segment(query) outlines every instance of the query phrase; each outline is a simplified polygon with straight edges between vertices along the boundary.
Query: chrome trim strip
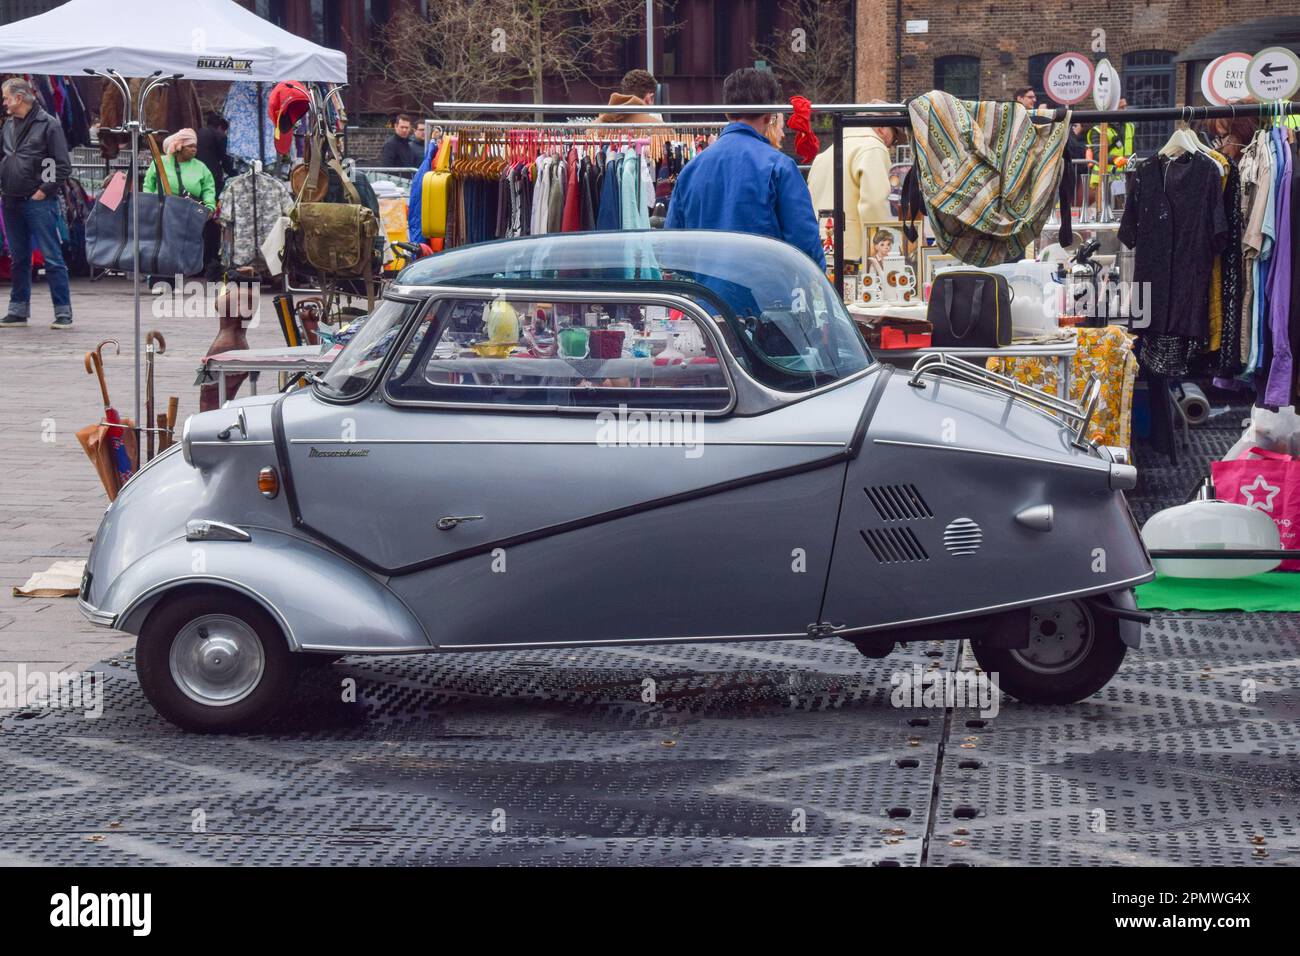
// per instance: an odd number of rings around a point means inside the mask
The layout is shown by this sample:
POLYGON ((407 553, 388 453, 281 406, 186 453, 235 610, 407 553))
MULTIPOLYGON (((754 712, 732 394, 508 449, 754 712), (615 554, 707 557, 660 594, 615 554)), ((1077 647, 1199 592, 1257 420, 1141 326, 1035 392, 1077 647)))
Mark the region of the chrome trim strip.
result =
POLYGON ((250 446, 271 446, 275 443, 271 440, 222 441, 195 441, 191 443, 194 446, 212 446, 227 447, 250 446))
MULTIPOLYGON (((758 381, 736 362, 729 346, 719 353, 728 357, 728 369, 733 363, 737 373, 745 378, 747 385, 751 385, 779 405, 793 404, 828 391, 863 377, 874 370, 878 370, 885 364, 863 340, 863 348, 870 361, 866 367, 845 377, 807 391, 788 392, 772 388, 758 381)), ((447 290, 459 290, 467 287, 457 286, 402 286, 389 287, 388 295, 401 295, 415 297, 439 294, 447 290)), ((626 295, 637 299, 641 293, 621 293, 613 292, 609 295, 626 295)), ((542 290, 542 294, 558 298, 559 292, 542 290)), ((857 325, 851 314, 847 317, 857 332, 857 325)), ((539 290, 526 290, 526 293, 537 294, 539 290)), ((649 293, 660 295, 677 293, 649 293)), ((518 291, 510 287, 511 294, 518 291)), ((585 297, 589 293, 579 293, 585 297)), ((491 290, 496 292, 505 290, 491 290)))
MULTIPOLYGON (((331 438, 325 439, 295 438, 289 440, 291 444, 316 444, 370 445, 389 444, 449 445, 602 445, 598 440, 570 439, 551 440, 529 439, 358 439, 349 440, 331 438)), ((846 447, 847 442, 827 441, 716 441, 703 440, 698 444, 718 446, 840 447, 846 447)), ((661 447, 681 447, 664 443, 661 447)), ((635 447, 656 447, 639 445, 635 447)))
POLYGON ((102 611, 89 604, 86 600, 78 597, 78 607, 82 614, 93 624, 97 626, 112 628, 117 617, 109 612, 102 611))
POLYGON ((945 614, 835 630, 832 636, 845 637, 850 635, 903 628, 920 624, 933 623, 970 617, 1051 601, 1111 592, 1153 580, 1156 572, 1152 570, 1144 574, 1123 581, 1111 582, 1093 587, 972 609, 966 609, 945 614))
POLYGON ((599 646, 627 646, 690 643, 716 643, 773 640, 807 640, 809 635, 805 632, 771 634, 629 639, 607 639, 588 641, 546 642, 524 642, 493 644, 432 645, 426 648, 413 648, 407 645, 395 648, 361 647, 354 646, 300 645, 301 651, 328 652, 346 654, 412 654, 436 652, 446 653, 464 651, 561 648, 599 646))
POLYGON ((434 645, 429 645, 422 647, 413 647, 409 645, 404 645, 396 647, 380 647, 366 646, 305 644, 299 646, 298 652, 326 652, 338 654, 357 655, 366 655, 426 654, 438 652, 441 648, 434 645))
MULTIPOLYGON (((696 303, 679 294, 659 292, 623 292, 598 290, 568 290, 503 287, 429 286, 422 290, 431 304, 448 299, 531 299, 550 302, 622 302, 634 304, 656 304, 675 308, 692 316, 712 346, 716 355, 731 358, 731 353, 711 318, 696 303)), ((403 400, 392 397, 388 389, 392 362, 386 358, 385 367, 381 367, 379 393, 384 401, 393 407, 448 407, 452 408, 536 412, 572 411, 591 414, 605 409, 601 406, 544 406, 484 403, 403 400)), ((732 373, 730 359, 718 363, 726 378, 729 401, 723 409, 676 409, 672 411, 690 411, 712 417, 724 417, 734 412, 738 399, 738 391, 732 373)), ((416 326, 413 322, 390 351, 395 357, 406 349, 416 326)), ((662 410, 635 408, 629 405, 629 410, 662 410)), ((620 406, 608 406, 613 411, 620 406)))
POLYGON ((971 448, 961 446, 876 438, 872 443, 885 445, 918 448, 927 450, 950 451, 982 455, 1001 458, 1031 462, 1094 472, 1100 476, 1105 476, 1109 482, 1110 468, 1099 461, 1102 467, 1048 458, 971 448))
POLYGON ((201 541, 223 541, 248 542, 252 540, 251 534, 243 528, 221 521, 200 518, 187 521, 185 540, 190 542, 201 541))

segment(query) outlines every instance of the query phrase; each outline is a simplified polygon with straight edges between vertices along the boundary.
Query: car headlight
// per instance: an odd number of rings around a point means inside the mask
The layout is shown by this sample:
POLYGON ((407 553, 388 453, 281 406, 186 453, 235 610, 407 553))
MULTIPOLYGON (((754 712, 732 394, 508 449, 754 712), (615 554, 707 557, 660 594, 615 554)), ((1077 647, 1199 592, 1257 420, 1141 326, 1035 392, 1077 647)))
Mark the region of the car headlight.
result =
POLYGON ((182 453, 184 461, 193 468, 194 464, 192 457, 191 436, 191 428, 192 416, 188 416, 185 421, 183 427, 181 441, 182 453))

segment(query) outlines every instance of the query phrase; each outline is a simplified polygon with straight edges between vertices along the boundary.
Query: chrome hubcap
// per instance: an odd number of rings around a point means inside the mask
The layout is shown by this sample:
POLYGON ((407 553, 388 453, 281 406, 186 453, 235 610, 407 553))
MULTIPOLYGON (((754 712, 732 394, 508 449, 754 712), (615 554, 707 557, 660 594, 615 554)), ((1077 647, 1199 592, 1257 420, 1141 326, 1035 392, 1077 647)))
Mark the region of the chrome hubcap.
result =
POLYGON ((1030 610, 1030 642, 1027 648, 1011 650, 1012 656, 1027 669, 1044 674, 1060 674, 1073 669, 1091 650, 1094 637, 1094 624, 1090 611, 1081 602, 1069 602, 1033 606, 1030 610))
POLYGON ((172 677, 179 689, 190 699, 207 706, 227 706, 244 699, 258 686, 265 668, 264 650, 256 634, 242 619, 227 615, 213 614, 194 619, 183 628, 172 643, 169 658, 172 677))

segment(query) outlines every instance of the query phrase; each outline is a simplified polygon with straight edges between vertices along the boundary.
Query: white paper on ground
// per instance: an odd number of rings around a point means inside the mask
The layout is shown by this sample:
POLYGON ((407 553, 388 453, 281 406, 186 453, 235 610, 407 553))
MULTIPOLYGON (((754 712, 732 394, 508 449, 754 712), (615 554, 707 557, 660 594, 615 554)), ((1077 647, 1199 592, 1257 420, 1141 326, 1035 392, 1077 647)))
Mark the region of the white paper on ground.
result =
POLYGON ((46 597, 77 596, 80 590, 81 581, 85 566, 85 560, 65 560, 55 562, 49 569, 33 574, 22 587, 13 587, 13 595, 24 597, 46 597))

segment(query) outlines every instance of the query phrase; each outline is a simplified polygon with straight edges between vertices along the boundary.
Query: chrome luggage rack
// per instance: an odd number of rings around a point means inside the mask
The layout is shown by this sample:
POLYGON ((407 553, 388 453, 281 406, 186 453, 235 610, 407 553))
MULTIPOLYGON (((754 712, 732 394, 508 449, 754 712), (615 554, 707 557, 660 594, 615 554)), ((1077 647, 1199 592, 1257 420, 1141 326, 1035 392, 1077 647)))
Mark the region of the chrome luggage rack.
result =
POLYGON ((1070 402, 1056 397, 1043 390, 1023 384, 1009 377, 989 370, 983 366, 943 353, 930 353, 920 357, 914 365, 908 384, 916 388, 925 388, 920 376, 928 372, 935 375, 945 373, 954 378, 1006 393, 1012 397, 1036 405, 1060 416, 1072 425, 1073 430, 1072 443, 1079 448, 1091 448, 1093 444, 1086 436, 1100 400, 1101 382, 1095 373, 1090 374, 1081 404, 1070 402))

